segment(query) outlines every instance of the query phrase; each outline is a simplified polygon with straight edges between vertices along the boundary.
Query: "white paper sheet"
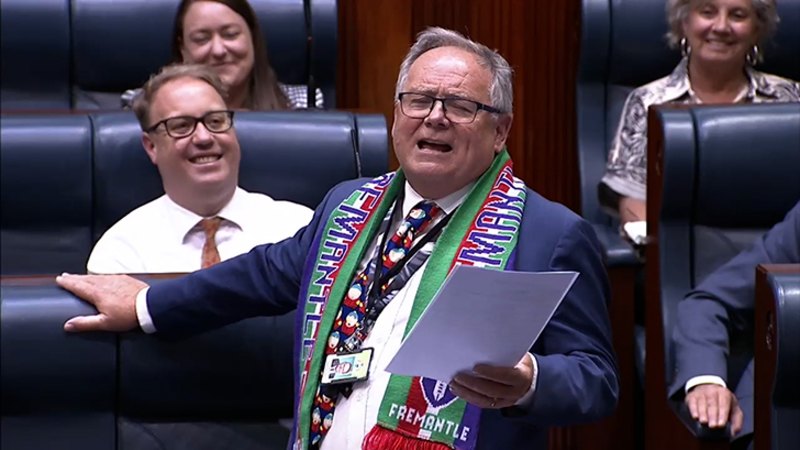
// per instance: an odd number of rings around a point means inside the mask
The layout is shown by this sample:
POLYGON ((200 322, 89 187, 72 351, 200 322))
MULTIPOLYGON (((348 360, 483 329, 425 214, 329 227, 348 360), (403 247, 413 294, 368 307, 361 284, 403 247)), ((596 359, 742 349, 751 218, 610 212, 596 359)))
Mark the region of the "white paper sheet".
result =
POLYGON ((448 382, 459 372, 471 370, 477 362, 510 367, 515 366, 533 344, 578 276, 578 272, 531 272, 497 271, 468 266, 458 266, 451 273, 386 368, 389 372, 402 375, 421 376, 448 382))

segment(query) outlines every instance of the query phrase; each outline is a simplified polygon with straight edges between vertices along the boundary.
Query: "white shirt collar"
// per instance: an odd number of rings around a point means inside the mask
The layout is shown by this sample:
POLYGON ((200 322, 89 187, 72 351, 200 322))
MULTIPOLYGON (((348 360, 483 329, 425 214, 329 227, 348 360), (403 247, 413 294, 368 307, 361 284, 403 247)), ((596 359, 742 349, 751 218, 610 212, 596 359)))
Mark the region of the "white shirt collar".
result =
MULTIPOLYGON (((186 239, 188 233, 193 230, 204 217, 197 214, 187 209, 176 203, 166 194, 164 200, 173 217, 172 218, 173 226, 176 233, 182 240, 186 239)), ((247 213, 245 197, 248 193, 237 186, 231 199, 216 215, 225 219, 225 223, 229 223, 243 231, 242 224, 246 222, 247 213)))
POLYGON ((457 208, 465 199, 477 182, 472 182, 455 192, 439 199, 426 199, 416 192, 406 180, 405 185, 405 193, 402 208, 403 217, 407 216, 412 208, 421 201, 426 200, 431 200, 448 215, 457 208))

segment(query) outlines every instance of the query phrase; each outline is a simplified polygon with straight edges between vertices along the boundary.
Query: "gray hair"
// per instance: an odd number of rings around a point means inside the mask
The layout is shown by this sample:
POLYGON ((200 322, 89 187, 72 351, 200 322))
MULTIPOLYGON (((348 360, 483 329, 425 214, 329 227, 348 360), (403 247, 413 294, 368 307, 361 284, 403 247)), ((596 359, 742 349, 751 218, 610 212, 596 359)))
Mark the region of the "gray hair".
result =
POLYGON ((454 47, 465 50, 476 55, 481 66, 487 68, 491 74, 492 79, 489 91, 492 106, 506 113, 511 113, 513 106, 513 87, 512 80, 513 70, 505 59, 497 52, 483 45, 466 38, 458 32, 438 27, 430 27, 418 34, 415 42, 401 64, 396 86, 395 100, 406 84, 411 66, 425 52, 441 47, 454 47))
POLYGON ((209 66, 196 64, 173 63, 164 67, 156 74, 151 76, 142 88, 141 93, 134 98, 132 109, 133 109, 143 131, 150 127, 150 111, 157 92, 167 83, 173 80, 181 78, 190 78, 199 80, 208 83, 221 97, 227 104, 227 90, 215 72, 209 66))
MULTIPOLYGON (((684 36, 682 26, 689 14, 692 0, 667 0, 666 7, 666 13, 669 30, 666 35, 670 48, 676 48, 681 40, 684 36)), ((762 44, 774 34, 780 21, 776 8, 775 0, 751 0, 753 6, 755 11, 759 27, 759 44, 762 44)))

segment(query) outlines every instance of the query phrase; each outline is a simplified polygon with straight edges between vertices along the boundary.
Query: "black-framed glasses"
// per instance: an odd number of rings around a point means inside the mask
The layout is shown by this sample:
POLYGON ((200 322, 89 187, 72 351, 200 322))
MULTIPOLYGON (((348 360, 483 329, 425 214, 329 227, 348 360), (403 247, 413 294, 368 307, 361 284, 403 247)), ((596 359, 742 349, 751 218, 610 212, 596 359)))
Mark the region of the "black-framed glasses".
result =
POLYGON ((402 113, 408 117, 418 119, 426 118, 431 112, 436 102, 441 101, 445 117, 451 122, 464 124, 473 122, 479 110, 484 110, 491 113, 502 113, 502 111, 491 106, 475 101, 458 97, 437 98, 426 94, 410 92, 403 92, 398 95, 402 113))
POLYGON ((178 116, 167 118, 158 122, 144 131, 149 133, 154 131, 163 124, 167 135, 173 138, 183 138, 191 135, 195 130, 198 122, 202 122, 206 129, 212 133, 222 133, 228 131, 233 125, 233 119, 234 111, 226 110, 210 111, 200 117, 184 116, 178 116))

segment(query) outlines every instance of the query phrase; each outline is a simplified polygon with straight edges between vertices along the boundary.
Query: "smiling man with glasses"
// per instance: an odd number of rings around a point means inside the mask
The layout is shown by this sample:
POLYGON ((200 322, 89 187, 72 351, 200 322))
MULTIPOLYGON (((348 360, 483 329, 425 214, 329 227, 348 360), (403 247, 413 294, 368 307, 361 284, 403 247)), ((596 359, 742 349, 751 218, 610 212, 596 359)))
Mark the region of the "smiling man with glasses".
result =
POLYGON ((160 172, 165 194, 133 211, 110 228, 98 242, 89 258, 87 269, 90 273, 143 273, 190 272, 246 252, 259 244, 276 242, 292 235, 311 219, 311 211, 304 206, 284 201, 276 201, 261 193, 250 193, 238 187, 240 149, 234 125, 234 112, 227 108, 225 91, 216 75, 202 65, 173 65, 165 68, 146 84, 133 106, 143 131, 142 142, 147 155, 160 172))

